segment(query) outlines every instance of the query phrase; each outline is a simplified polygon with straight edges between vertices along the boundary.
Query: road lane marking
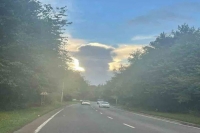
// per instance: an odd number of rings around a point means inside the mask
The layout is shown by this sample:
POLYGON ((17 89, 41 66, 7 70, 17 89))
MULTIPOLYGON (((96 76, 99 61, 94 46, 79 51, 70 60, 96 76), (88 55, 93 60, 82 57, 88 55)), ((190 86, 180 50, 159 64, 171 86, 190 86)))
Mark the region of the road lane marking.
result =
POLYGON ((62 109, 53 115, 43 123, 34 131, 34 133, 38 133, 48 122, 52 119, 59 113, 65 109, 62 109))
POLYGON ((155 117, 153 116, 149 116, 144 114, 134 113, 133 114, 145 117, 153 119, 158 120, 169 123, 181 126, 190 127, 191 128, 200 129, 199 127, 198 127, 187 125, 182 124, 178 122, 172 120, 168 120, 164 118, 156 118, 156 115, 155 117))
POLYGON ((106 116, 110 119, 114 119, 112 117, 106 116))
POLYGON ((136 115, 145 117, 153 119, 158 120, 169 123, 181 126, 183 126, 191 128, 200 129, 200 128, 195 126, 185 125, 180 123, 181 121, 180 122, 172 119, 173 120, 167 120, 167 119, 163 117, 164 118, 160 118, 157 116, 151 116, 147 114, 136 113, 125 110, 119 109, 115 107, 113 108, 120 111, 124 111, 131 114, 135 114, 136 115))
POLYGON ((96 111, 98 111, 97 109, 96 111))
POLYGON ((122 124, 131 128, 136 128, 132 126, 125 123, 122 124))
POLYGON ((100 114, 103 114, 101 111, 100 114))

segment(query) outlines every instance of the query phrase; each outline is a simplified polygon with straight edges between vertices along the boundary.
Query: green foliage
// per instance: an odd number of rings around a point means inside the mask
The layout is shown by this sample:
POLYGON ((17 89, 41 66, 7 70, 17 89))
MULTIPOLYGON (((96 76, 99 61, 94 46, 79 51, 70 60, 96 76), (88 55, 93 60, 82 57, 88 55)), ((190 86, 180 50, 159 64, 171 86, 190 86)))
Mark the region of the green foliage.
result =
POLYGON ((199 100, 200 102, 200 86, 199 82, 200 76, 200 51, 200 29, 190 28, 188 25, 184 24, 185 25, 179 26, 177 31, 173 31, 169 34, 162 33, 157 37, 155 41, 151 42, 149 46, 143 47, 144 51, 138 51, 135 53, 131 54, 129 60, 130 66, 116 73, 114 77, 103 86, 104 90, 104 97, 108 99, 114 96, 117 96, 120 103, 124 105, 144 108, 148 109, 172 112, 176 111, 181 112, 187 112, 191 110, 200 111, 199 100))
MULTIPOLYGON (((62 85, 64 81, 67 85, 71 82, 70 77, 75 75, 79 78, 83 78, 79 75, 69 69, 69 66, 65 63, 71 60, 67 52, 63 48, 67 38, 62 37, 66 27, 71 23, 67 21, 66 11, 66 7, 63 7, 54 9, 49 5, 43 5, 39 2, 34 0, 1 0, 0 3, 0 109, 6 109, 23 108, 28 106, 34 103, 40 103, 40 93, 44 91, 50 93, 61 93, 62 85)), ((88 85, 83 79, 81 83, 88 85)), ((53 102, 50 99, 49 102, 53 102)))

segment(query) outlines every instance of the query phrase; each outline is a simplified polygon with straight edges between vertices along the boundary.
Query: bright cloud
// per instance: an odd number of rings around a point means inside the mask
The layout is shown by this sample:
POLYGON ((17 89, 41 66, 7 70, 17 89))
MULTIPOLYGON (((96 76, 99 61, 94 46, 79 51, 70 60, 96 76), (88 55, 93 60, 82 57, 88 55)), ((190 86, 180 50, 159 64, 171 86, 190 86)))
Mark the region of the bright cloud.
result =
POLYGON ((73 56, 73 52, 74 53, 78 52, 80 46, 85 45, 83 44, 87 43, 85 40, 73 38, 71 35, 66 33, 66 34, 63 35, 63 37, 67 37, 67 41, 68 40, 65 46, 64 47, 65 50, 69 51, 69 53, 72 59, 72 62, 69 63, 70 68, 76 71, 85 72, 85 69, 84 68, 80 66, 80 61, 76 58, 73 56))
POLYGON ((80 67, 79 60, 73 57, 72 56, 72 61, 71 66, 73 70, 83 72, 86 70, 82 67, 80 67))
POLYGON ((101 47, 107 49, 113 49, 115 48, 108 45, 99 43, 89 43, 88 45, 99 47, 101 47))
POLYGON ((81 66, 83 66, 85 68, 85 72, 81 74, 86 78, 86 79, 90 81, 91 84, 100 84, 105 82, 105 81, 110 79, 112 75, 112 73, 107 70, 109 70, 109 66, 108 63, 111 62, 112 62, 112 57, 111 53, 113 49, 114 48, 108 48, 110 47, 99 43, 90 43, 92 44, 82 45, 78 48, 78 51, 72 53, 72 54, 75 58, 79 59, 81 66))
POLYGON ((84 73, 82 73, 85 77, 85 78, 91 82, 91 84, 98 84, 103 83, 108 80, 112 77, 112 71, 115 69, 119 69, 121 65, 125 66, 129 66, 128 59, 128 58, 133 51, 141 50, 144 45, 124 44, 120 44, 116 47, 100 43, 95 42, 91 43, 89 43, 85 40, 73 38, 73 37, 69 35, 65 35, 68 36, 68 40, 66 48, 69 52, 72 57, 73 61, 70 65, 74 70, 79 71, 84 73))
POLYGON ((66 49, 71 52, 77 52, 80 46, 84 45, 88 42, 82 39, 76 39, 70 36, 68 38, 67 46, 66 44, 66 49))
POLYGON ((71 52, 78 52, 79 48, 85 46, 90 46, 99 47, 107 49, 114 49, 114 47, 108 45, 95 42, 93 43, 88 43, 86 40, 74 38, 69 34, 65 34, 64 37, 65 35, 68 39, 66 47, 67 50, 71 52))
POLYGON ((109 65, 109 70, 111 71, 115 69, 119 69, 121 65, 125 66, 129 66, 127 65, 129 64, 127 59, 128 59, 129 56, 130 58, 130 54, 138 50, 142 50, 142 48, 146 45, 135 45, 131 44, 133 45, 129 44, 129 45, 124 44, 120 44, 119 46, 112 51, 113 57, 113 62, 110 62, 109 65))

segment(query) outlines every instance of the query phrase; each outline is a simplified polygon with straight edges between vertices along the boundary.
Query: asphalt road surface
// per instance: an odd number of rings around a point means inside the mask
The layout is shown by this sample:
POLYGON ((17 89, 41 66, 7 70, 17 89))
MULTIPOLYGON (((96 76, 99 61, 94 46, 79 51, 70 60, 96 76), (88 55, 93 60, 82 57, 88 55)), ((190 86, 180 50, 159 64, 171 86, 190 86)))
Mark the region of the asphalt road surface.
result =
POLYGON ((170 121, 165 120, 157 118, 133 113, 114 108, 115 107, 107 108, 99 108, 96 103, 92 103, 91 106, 77 104, 68 106, 53 116, 40 126, 34 133, 200 133, 200 128, 193 127, 180 124, 176 122, 170 121))

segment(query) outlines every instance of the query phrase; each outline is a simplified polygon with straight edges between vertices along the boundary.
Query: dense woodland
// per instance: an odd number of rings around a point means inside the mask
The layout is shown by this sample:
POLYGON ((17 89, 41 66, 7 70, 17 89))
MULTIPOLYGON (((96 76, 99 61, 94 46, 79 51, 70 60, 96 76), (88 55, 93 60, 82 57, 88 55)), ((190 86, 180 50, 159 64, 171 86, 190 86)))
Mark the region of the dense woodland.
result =
POLYGON ((98 87, 102 89, 99 96, 112 102, 118 99, 118 104, 124 105, 128 107, 140 108, 157 111, 174 112, 196 112, 200 111, 200 29, 195 29, 194 27, 190 27, 186 24, 183 25, 179 26, 178 25, 178 29, 168 34, 162 33, 157 37, 155 41, 150 42, 149 46, 145 46, 142 51, 138 51, 131 54, 129 59, 130 65, 129 67, 122 67, 117 71, 115 72, 115 76, 103 86, 98 87))
POLYGON ((69 63, 71 59, 68 54, 63 48, 66 43, 66 38, 63 37, 63 34, 70 23, 67 19, 66 11, 66 7, 57 8, 55 9, 50 5, 46 5, 34 0, 1 0, 0 3, 0 110, 10 109, 23 108, 40 104, 41 92, 47 92, 46 103, 47 104, 58 101, 60 102, 61 96, 61 91, 64 87, 64 100, 68 100, 74 97, 84 98, 87 94, 88 84, 79 73, 69 69, 69 63))

